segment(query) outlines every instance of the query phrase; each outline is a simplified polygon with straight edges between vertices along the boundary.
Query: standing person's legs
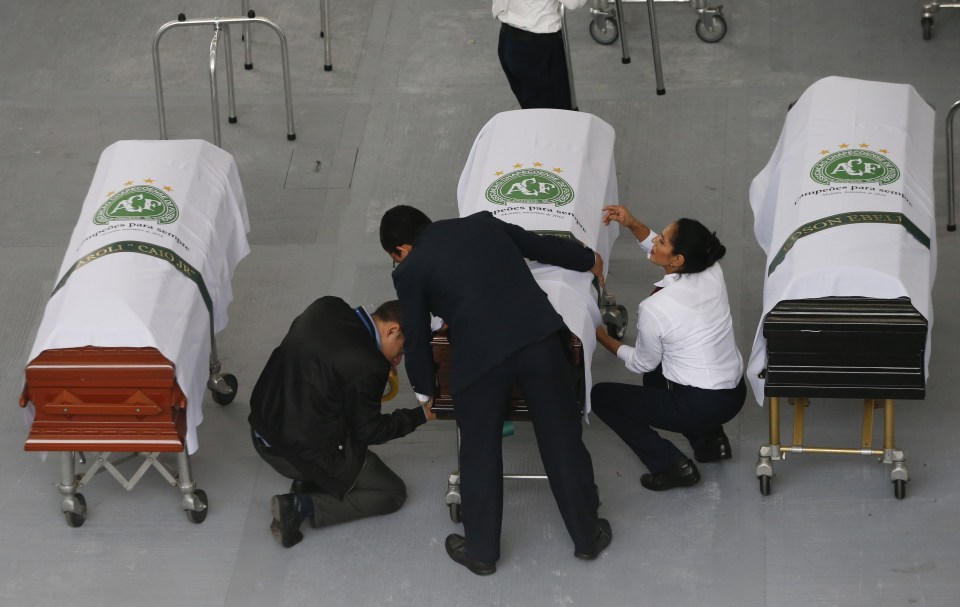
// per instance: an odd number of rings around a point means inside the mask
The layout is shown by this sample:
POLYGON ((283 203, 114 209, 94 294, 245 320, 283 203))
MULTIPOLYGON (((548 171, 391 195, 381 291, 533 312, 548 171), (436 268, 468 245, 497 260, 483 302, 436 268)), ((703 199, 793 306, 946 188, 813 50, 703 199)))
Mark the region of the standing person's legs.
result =
POLYGON ((506 27, 501 29, 498 53, 503 70, 522 109, 541 108, 572 109, 569 81, 565 55, 561 36, 559 32, 552 34, 535 34, 506 27))
POLYGON ((596 489, 591 457, 582 440, 582 425, 572 373, 561 334, 557 333, 525 348, 512 355, 508 362, 515 371, 531 416, 542 460, 554 496, 568 531, 579 553, 588 552, 600 531, 597 514, 599 500, 596 489))
POLYGON ((387 514, 397 511, 404 503, 407 496, 405 484, 374 452, 368 450, 364 464, 353 486, 341 500, 330 494, 320 491, 308 493, 314 505, 312 523, 314 527, 328 526, 371 516, 387 514))
POLYGON ((461 508, 466 553, 470 558, 492 564, 499 559, 503 504, 502 430, 511 386, 511 381, 501 364, 463 390, 453 396, 454 409, 460 437, 460 476, 461 508))

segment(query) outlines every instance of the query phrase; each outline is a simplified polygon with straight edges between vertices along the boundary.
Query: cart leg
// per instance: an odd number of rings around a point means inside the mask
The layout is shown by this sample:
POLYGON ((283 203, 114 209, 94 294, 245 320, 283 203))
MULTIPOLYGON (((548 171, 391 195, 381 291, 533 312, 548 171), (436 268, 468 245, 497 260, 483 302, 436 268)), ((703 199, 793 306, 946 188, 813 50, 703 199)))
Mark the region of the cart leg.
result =
POLYGON ((449 508, 451 519, 454 523, 462 523, 461 508, 460 479, 459 467, 460 439, 459 428, 457 431, 457 447, 458 469, 450 474, 448 478, 448 488, 445 497, 445 502, 449 508))
POLYGON ((61 453, 61 480, 58 484, 58 490, 63 497, 61 504, 61 509, 68 525, 72 527, 79 527, 85 522, 87 511, 84 496, 76 491, 79 487, 75 471, 75 462, 76 452, 68 451, 61 453))
POLYGON ((196 483, 192 478, 189 456, 185 447, 184 450, 178 453, 178 488, 182 494, 181 505, 190 521, 198 524, 205 520, 208 510, 208 501, 205 492, 196 488, 196 483))
POLYGON ((769 495, 773 473, 772 460, 781 459, 780 444, 780 429, 779 410, 780 404, 779 397, 769 397, 769 424, 770 432, 769 436, 770 444, 761 445, 756 472, 760 485, 761 495, 769 495))
POLYGON ((894 433, 894 400, 887 398, 884 402, 884 438, 883 463, 892 465, 891 480, 894 486, 895 495, 896 499, 904 499, 906 492, 906 484, 909 480, 909 476, 904 451, 895 448, 894 433))

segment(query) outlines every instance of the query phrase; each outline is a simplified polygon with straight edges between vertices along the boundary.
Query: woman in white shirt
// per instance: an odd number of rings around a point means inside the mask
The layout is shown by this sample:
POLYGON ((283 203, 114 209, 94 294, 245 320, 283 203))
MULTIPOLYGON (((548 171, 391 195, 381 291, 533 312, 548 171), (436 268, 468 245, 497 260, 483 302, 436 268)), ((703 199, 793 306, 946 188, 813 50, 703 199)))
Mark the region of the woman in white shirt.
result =
POLYGON ((652 295, 639 304, 637 323, 638 333, 635 346, 626 345, 608 335, 602 327, 597 329, 597 341, 621 360, 629 370, 643 375, 643 385, 599 383, 591 391, 592 410, 626 442, 650 471, 640 477, 642 486, 657 491, 696 484, 700 478, 696 465, 671 442, 658 435, 654 428, 685 434, 699 463, 714 462, 732 457, 731 446, 721 426, 737 415, 746 399, 742 359, 735 342, 728 298, 719 262, 726 250, 714 234, 696 220, 680 219, 666 227, 659 236, 621 206, 604 207, 604 224, 615 220, 633 233, 652 263, 664 269, 665 277, 656 284, 652 295))

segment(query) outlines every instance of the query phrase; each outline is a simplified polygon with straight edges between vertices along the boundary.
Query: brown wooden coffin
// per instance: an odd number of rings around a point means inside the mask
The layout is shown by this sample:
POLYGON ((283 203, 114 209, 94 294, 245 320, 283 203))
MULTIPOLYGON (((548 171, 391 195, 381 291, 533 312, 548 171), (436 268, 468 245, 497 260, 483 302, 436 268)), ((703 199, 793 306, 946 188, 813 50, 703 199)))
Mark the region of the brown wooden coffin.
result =
MULTIPOLYGON (((454 419, 453 398, 450 387, 450 375, 452 356, 452 347, 449 341, 446 328, 434 333, 431 344, 433 349, 434 360, 437 367, 437 383, 434 402, 432 409, 439 419, 454 419)), ((570 343, 572 356, 571 360, 578 396, 578 404, 582 405, 585 401, 585 389, 584 364, 582 343, 575 335, 570 334, 570 343)), ((529 413, 520 388, 515 386, 511 395, 508 411, 508 420, 530 420, 529 413)))
POLYGON ((46 350, 27 365, 26 383, 20 404, 34 403, 36 415, 24 448, 28 451, 163 452, 183 451, 186 425, 186 398, 176 381, 174 365, 154 348, 112 348, 84 347, 78 348, 46 350))

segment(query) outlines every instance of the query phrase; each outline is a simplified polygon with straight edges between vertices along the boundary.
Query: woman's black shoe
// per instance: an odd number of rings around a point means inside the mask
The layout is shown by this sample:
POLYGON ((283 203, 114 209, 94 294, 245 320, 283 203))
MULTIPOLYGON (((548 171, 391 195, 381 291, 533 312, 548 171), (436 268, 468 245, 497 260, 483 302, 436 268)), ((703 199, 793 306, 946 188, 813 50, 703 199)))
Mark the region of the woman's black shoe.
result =
POLYGON ((694 453, 696 461, 700 463, 707 463, 719 461, 732 458, 732 451, 728 437, 724 434, 720 434, 709 441, 708 445, 694 453))
POLYGON ((695 465, 691 460, 684 458, 666 470, 653 474, 650 473, 642 475, 640 479, 641 485, 647 489, 655 491, 661 491, 679 487, 685 487, 695 485, 700 479, 700 475, 695 465))
POLYGON ((457 534, 451 534, 446 539, 445 544, 446 550, 451 559, 465 567, 475 574, 481 576, 489 575, 496 572, 496 564, 475 560, 465 553, 465 538, 457 534))

